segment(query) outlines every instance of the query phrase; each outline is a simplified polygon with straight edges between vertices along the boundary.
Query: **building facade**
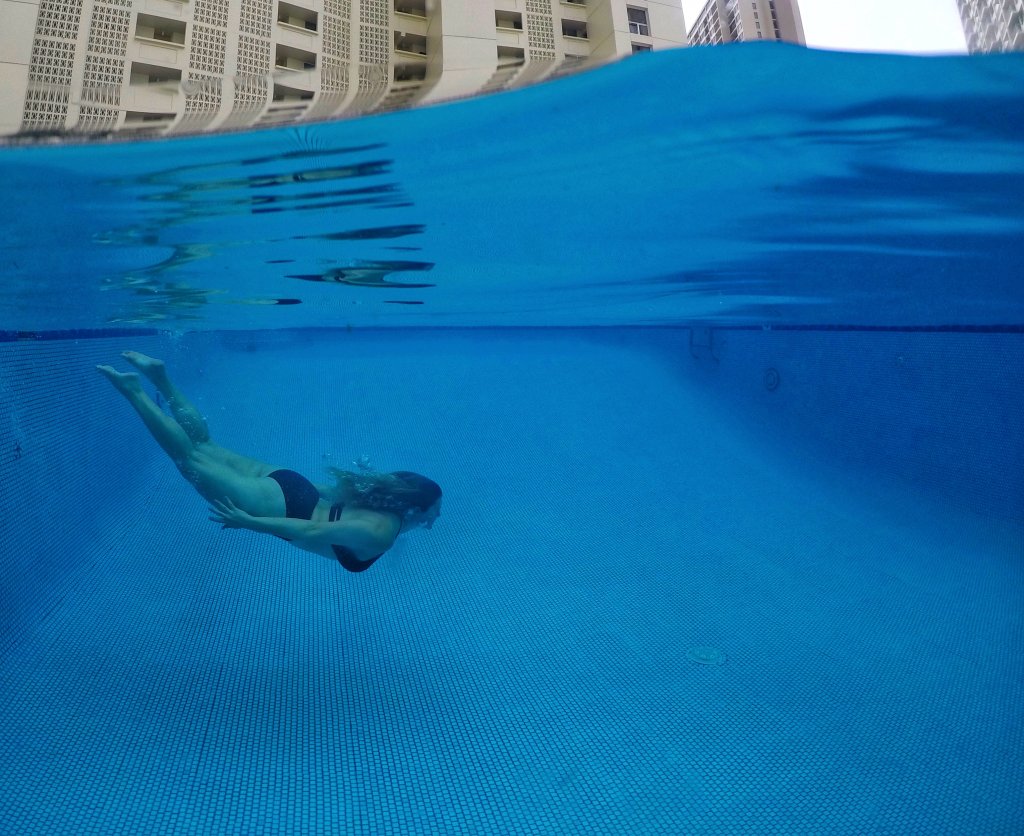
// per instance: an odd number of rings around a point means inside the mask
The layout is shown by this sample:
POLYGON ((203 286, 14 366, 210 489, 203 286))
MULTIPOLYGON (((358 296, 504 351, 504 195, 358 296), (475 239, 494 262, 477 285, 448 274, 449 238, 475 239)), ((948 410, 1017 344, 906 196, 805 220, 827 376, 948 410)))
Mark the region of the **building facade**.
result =
POLYGON ((743 41, 782 41, 802 45, 806 44, 800 13, 796 0, 709 0, 688 33, 692 45, 710 45, 743 41))
POLYGON ((0 0, 0 135, 97 134, 128 130, 148 135, 245 128, 384 111, 514 87, 577 68, 583 62, 609 60, 635 52, 686 45, 685 26, 679 0, 27 0, 0 0))
POLYGON ((969 53, 1024 50, 1024 0, 957 0, 969 53))

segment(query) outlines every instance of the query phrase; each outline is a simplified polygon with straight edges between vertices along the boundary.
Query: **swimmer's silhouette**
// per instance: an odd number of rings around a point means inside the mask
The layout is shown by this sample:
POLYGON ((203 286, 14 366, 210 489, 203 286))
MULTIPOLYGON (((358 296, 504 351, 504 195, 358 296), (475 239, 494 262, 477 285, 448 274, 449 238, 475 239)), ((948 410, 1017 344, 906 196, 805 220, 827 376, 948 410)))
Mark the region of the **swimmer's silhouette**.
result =
POLYGON ((205 419, 170 380, 163 361, 130 350, 121 355, 154 384, 170 408, 173 418, 165 415, 143 389, 138 372, 122 373, 107 364, 96 367, 132 405, 149 431, 185 477, 211 505, 209 519, 227 528, 244 528, 277 536, 302 549, 339 561, 344 568, 355 573, 367 569, 391 547, 400 534, 419 527, 430 528, 440 513, 441 489, 435 482, 417 473, 402 471, 390 473, 331 471, 336 480, 335 486, 316 486, 298 473, 238 454, 212 443, 205 419))

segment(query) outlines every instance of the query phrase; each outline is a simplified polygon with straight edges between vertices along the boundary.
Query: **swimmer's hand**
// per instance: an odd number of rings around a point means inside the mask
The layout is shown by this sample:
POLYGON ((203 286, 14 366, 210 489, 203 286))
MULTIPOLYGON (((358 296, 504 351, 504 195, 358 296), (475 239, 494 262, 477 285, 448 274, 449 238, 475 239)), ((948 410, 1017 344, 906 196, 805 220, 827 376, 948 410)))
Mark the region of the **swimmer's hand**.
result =
POLYGON ((211 513, 210 520, 221 524, 224 529, 236 529, 243 528, 259 533, 270 534, 298 544, 318 535, 325 526, 302 519, 253 516, 234 505, 230 499, 226 497, 220 500, 213 500, 209 509, 211 513))
POLYGON ((234 505, 230 499, 226 497, 222 500, 214 500, 212 507, 208 508, 211 513, 209 520, 221 524, 223 528, 248 528, 254 518, 246 512, 234 505))

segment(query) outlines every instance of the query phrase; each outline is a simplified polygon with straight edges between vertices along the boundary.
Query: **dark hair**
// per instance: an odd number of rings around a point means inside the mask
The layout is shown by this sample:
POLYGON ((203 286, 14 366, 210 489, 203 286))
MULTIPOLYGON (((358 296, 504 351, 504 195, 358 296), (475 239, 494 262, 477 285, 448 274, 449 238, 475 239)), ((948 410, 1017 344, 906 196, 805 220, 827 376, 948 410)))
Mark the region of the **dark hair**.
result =
POLYGON ((403 517, 414 511, 426 512, 443 496, 440 486, 429 478, 415 472, 399 471, 385 474, 366 469, 359 473, 329 468, 336 481, 336 486, 331 499, 364 509, 391 512, 403 517))
POLYGON ((427 511, 442 497, 442 490, 437 483, 425 476, 414 472, 402 471, 392 472, 391 475, 398 478, 410 488, 412 492, 404 494, 403 498, 408 502, 410 508, 427 511))

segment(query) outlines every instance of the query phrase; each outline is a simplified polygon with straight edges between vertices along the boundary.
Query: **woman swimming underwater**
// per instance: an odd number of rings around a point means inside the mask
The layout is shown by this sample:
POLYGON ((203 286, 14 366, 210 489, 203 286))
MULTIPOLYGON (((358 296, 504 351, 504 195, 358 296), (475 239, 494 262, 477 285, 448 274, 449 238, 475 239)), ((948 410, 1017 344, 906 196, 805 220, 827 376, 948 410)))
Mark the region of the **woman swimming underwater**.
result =
POLYGON ((121 373, 108 365, 96 366, 138 413, 148 430, 198 493, 211 504, 209 519, 227 528, 244 528, 277 536, 302 549, 336 560, 351 573, 365 571, 393 545, 399 534, 420 527, 430 528, 440 513, 442 492, 437 483, 414 472, 360 473, 330 469, 338 483, 334 486, 317 486, 298 473, 238 454, 212 443, 205 419, 170 380, 163 361, 130 350, 121 354, 138 372, 121 373), (145 376, 166 400, 173 417, 166 416, 143 389, 139 373, 145 376))

